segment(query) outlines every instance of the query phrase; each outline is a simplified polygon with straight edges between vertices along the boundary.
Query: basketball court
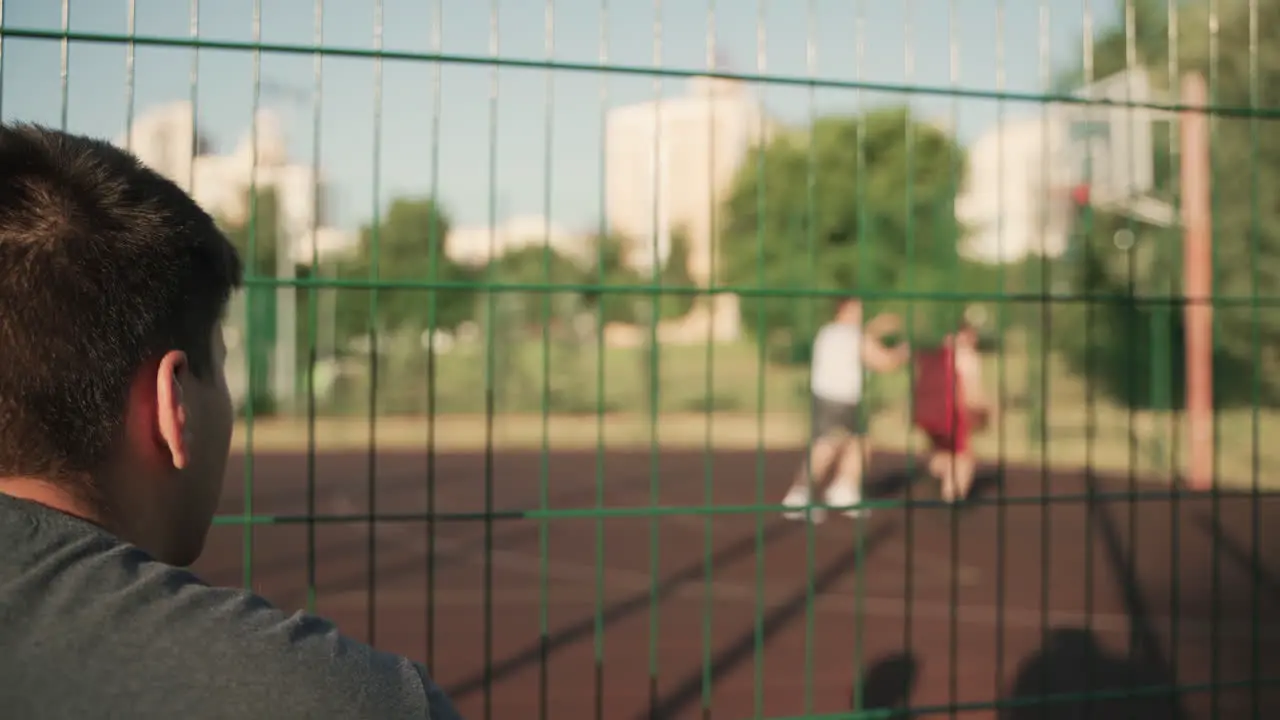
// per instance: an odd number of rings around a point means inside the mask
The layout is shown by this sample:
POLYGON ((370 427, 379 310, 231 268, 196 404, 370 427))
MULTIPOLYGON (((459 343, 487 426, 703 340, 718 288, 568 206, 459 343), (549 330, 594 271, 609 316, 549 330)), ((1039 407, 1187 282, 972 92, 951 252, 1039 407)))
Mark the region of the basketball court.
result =
MULTIPOLYGON (((910 705, 944 715, 954 703, 965 717, 997 717, 986 705, 1030 693, 1045 666, 1049 693, 1145 688, 1148 695, 1115 707, 1096 699, 1088 717, 1210 717, 1215 707, 1226 718, 1280 710, 1280 693, 1245 683, 1280 673, 1280 557, 1274 552, 1280 508, 1272 497, 1174 498, 1165 486, 1020 469, 987 479, 976 505, 956 514, 938 505, 924 483, 910 491, 921 498, 906 506, 905 458, 879 458, 870 476, 890 504, 863 522, 831 519, 815 528, 751 506, 777 504, 799 459, 796 453, 606 452, 439 455, 429 467, 427 453, 322 454, 310 465, 305 455, 265 455, 254 458, 254 514, 278 517, 253 531, 252 586, 287 608, 305 608, 309 583, 316 588, 315 608, 356 636, 427 662, 468 717, 597 717, 796 717, 849 711, 855 686, 862 687, 864 706, 910 705), (528 517, 541 506, 554 511, 545 522, 528 517), (371 462, 376 523, 369 524, 371 462), (319 515, 310 541, 304 514, 319 515), (1215 681, 1222 686, 1215 696, 1202 687, 1215 681), (1174 685, 1202 689, 1174 695, 1174 685)), ((215 583, 241 584, 245 565, 242 527, 216 526, 198 570, 215 583)), ((233 464, 222 513, 243 513, 243 465, 233 464)))

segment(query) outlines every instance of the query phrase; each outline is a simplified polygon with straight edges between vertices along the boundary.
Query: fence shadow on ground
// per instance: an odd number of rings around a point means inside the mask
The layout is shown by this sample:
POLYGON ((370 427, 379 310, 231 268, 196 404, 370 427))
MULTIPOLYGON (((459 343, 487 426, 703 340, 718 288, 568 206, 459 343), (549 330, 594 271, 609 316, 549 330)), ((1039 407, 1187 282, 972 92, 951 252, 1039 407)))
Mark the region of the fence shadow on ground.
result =
MULTIPOLYGON (((519 671, 530 664, 545 660, 547 655, 574 643, 591 637, 596 627, 595 616, 587 616, 580 621, 497 662, 480 672, 450 685, 446 690, 451 697, 459 700, 519 671)), ((635 613, 645 611, 654 599, 647 588, 605 608, 601 619, 606 627, 635 613)), ((661 601, 686 583, 701 577, 705 570, 704 561, 700 558, 661 579, 656 589, 656 597, 661 601)), ((771 635, 805 607, 806 591, 802 586, 799 599, 784 603, 765 619, 765 635, 771 635)), ((720 549, 711 559, 712 564, 728 564, 740 558, 752 555, 757 551, 757 537, 747 536, 720 549)), ((749 657, 754 649, 755 635, 749 634, 745 643, 738 643, 713 661, 713 675, 722 673, 745 657, 749 657)), ((684 682, 679 689, 657 703, 667 707, 681 705, 700 694, 700 674, 695 683, 684 682), (692 686, 691 695, 686 686, 692 686)), ((802 529, 802 524, 776 521, 764 529, 763 542, 770 543, 802 529)), ((849 558, 841 558, 842 562, 832 565, 834 576, 826 582, 830 584, 850 568, 849 558)), ((888 537, 886 530, 880 539, 888 537)))
POLYGON ((1107 653, 1092 632, 1083 628, 1063 627, 1052 631, 1043 647, 1020 665, 1009 693, 1010 704, 1002 708, 998 718, 1006 720, 1184 720, 1186 715, 1172 691, 1171 678, 1164 668, 1140 657, 1125 657, 1107 653), (1170 692, 1126 694, 1153 688, 1170 688, 1170 692))
MULTIPOLYGON (((739 665, 753 657, 758 643, 766 643, 804 613, 812 596, 827 591, 848 573, 857 572, 860 561, 891 538, 899 527, 894 523, 882 523, 869 532, 863 548, 851 547, 816 572, 811 587, 803 581, 787 599, 764 616, 759 637, 754 627, 748 629, 715 655, 710 665, 710 681, 712 685, 739 665)), ((662 697, 653 699, 649 709, 637 715, 636 720, 677 717, 701 697, 704 681, 703 675, 700 670, 681 679, 674 690, 662 697)))

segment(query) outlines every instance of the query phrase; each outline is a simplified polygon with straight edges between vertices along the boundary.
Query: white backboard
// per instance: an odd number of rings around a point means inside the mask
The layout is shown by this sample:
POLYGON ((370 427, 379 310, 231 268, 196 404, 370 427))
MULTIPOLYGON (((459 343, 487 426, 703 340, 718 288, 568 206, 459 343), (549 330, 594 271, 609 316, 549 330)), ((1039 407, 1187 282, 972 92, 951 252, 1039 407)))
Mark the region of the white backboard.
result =
POLYGON ((1121 206, 1151 193, 1154 182, 1153 122, 1168 119, 1169 112, 1131 105, 1152 104, 1156 99, 1147 71, 1140 68, 1121 72, 1082 88, 1071 94, 1081 99, 1082 103, 1057 103, 1052 112, 1063 135, 1062 154, 1055 162, 1062 175, 1061 186, 1089 185, 1091 202, 1101 205, 1121 206))

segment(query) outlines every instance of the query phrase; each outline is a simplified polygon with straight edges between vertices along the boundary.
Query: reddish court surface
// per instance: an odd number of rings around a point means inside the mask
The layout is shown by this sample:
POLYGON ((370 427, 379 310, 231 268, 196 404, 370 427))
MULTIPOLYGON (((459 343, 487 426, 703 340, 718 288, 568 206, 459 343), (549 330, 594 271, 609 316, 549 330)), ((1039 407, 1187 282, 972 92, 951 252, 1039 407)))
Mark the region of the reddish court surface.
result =
MULTIPOLYGON (((840 517, 813 528, 766 513, 637 517, 496 520, 487 526, 481 520, 351 522, 314 525, 316 608, 356 636, 426 662, 468 718, 790 717, 847 711, 857 676, 871 705, 983 703, 1033 692, 1103 691, 1129 686, 1189 685, 1280 677, 1280 508, 1276 499, 1239 496, 1220 497, 1216 517, 1209 498, 1096 501, 1092 509, 1080 499, 972 507, 958 514, 936 507, 882 509, 861 523, 840 517), (864 534, 864 558, 859 562, 858 534, 864 534), (1254 561, 1255 527, 1262 558, 1254 561)), ((598 486, 596 453, 504 454, 491 459, 493 506, 499 510, 536 509, 544 476, 550 508, 590 509, 600 491, 608 508, 674 507, 752 504, 762 484, 766 503, 779 503, 798 460, 797 454, 665 451, 655 458, 644 452, 611 452, 600 461, 604 487, 598 486)), ((1257 690, 1238 689, 1152 698, 1122 706, 1098 702, 1072 718, 1280 717, 1280 690, 1257 690)), ((289 609, 305 605, 309 561, 307 525, 295 522, 254 529, 252 587, 289 609)), ((370 469, 367 453, 317 456, 314 511, 321 515, 367 513, 370 469)), ((374 468, 377 513, 424 514, 429 502, 426 452, 378 454, 374 468)), ((298 455, 255 457, 254 512, 300 516, 307 513, 308 459, 298 455)), ((435 508, 440 513, 480 513, 485 507, 486 459, 482 454, 435 457, 435 508)), ((218 584, 242 584, 242 527, 218 526, 197 569, 218 584)), ((1044 477, 1040 472, 1018 472, 983 489, 982 496, 1027 500, 1043 493, 1081 494, 1088 484, 1082 475, 1044 477)), ((235 459, 222 512, 242 512, 244 466, 235 459)), ((871 478, 888 487, 904 466, 903 458, 879 458, 871 478)), ((998 717, 1062 717, 1026 706, 998 717)), ((1098 492, 1124 491, 1126 483, 1097 481, 1098 492)), ((992 710, 975 710, 958 717, 997 717, 992 710)))

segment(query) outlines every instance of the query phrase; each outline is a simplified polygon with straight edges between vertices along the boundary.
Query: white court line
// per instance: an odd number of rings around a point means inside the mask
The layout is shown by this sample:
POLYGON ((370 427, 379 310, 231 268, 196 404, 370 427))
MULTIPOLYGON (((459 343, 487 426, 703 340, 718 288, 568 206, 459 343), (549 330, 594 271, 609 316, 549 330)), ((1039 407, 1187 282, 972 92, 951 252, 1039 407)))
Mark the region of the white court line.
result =
MULTIPOLYGON (((888 588, 871 588, 861 596, 861 612, 864 617, 950 622, 954 608, 950 603, 915 600, 908 606, 900 594, 878 594, 888 588)), ((954 606, 957 625, 1041 630, 1046 615, 1040 609, 967 603, 954 606)), ((545 559, 548 574, 581 582, 576 588, 550 585, 545 600, 550 606, 593 605, 597 599, 593 588, 598 576, 594 565, 545 559)), ((1048 625, 1086 626, 1100 633, 1129 634, 1132 622, 1127 613, 1085 613, 1050 609, 1047 614, 1048 625)), ((615 593, 632 593, 650 590, 653 580, 648 573, 605 567, 605 605, 619 601, 615 593)), ((1218 622, 1217 632, 1222 639, 1280 639, 1280 624, 1268 623, 1255 626, 1248 622, 1218 622)), ((823 592, 814 597, 813 612, 848 616, 859 612, 857 591, 823 592)), ((759 601, 756 585, 713 580, 709 586, 714 600, 755 605, 759 601)), ((494 566, 535 575, 544 559, 517 551, 495 550, 491 555, 494 566)), ((481 591, 437 589, 433 602, 440 607, 474 607, 485 602, 481 591)), ((495 593, 490 601, 494 606, 514 607, 538 606, 544 598, 538 590, 522 589, 495 593)), ((378 590, 378 607, 423 608, 426 598, 410 591, 378 590)), ((672 590, 670 600, 705 601, 708 585, 701 576, 672 590)), ((1214 628, 1210 621, 1182 616, 1176 625, 1180 637, 1211 637, 1214 628)), ((366 607, 367 592, 351 591, 322 596, 324 607, 366 607)), ((774 605, 795 595, 794 584, 763 583, 764 606, 774 605)), ((1164 633, 1174 625, 1171 615, 1149 616, 1149 625, 1164 633)), ((397 544, 409 534, 405 528, 392 525, 379 527, 397 544)), ((352 513, 355 504, 347 497, 332 500, 335 513, 352 513)), ((893 585, 900 585, 903 579, 895 577, 893 585)), ((437 541, 437 547, 454 543, 437 541)))

